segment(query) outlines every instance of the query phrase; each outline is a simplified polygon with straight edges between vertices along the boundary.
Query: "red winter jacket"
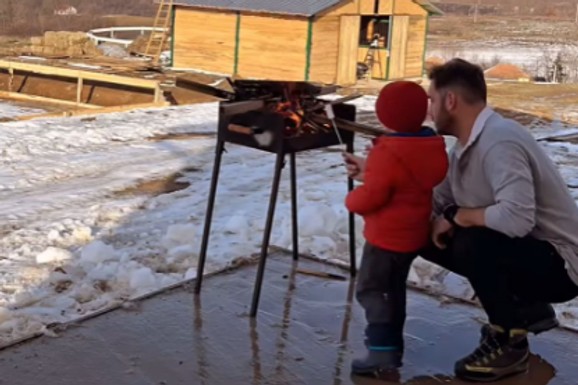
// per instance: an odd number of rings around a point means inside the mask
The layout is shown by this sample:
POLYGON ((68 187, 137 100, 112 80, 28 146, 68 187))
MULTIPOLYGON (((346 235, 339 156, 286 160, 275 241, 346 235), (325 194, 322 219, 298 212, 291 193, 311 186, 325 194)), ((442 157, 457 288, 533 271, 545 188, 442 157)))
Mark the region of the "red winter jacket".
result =
POLYGON ((430 220, 432 209, 433 188, 442 182, 446 175, 448 167, 448 159, 443 138, 439 136, 383 136, 374 140, 374 145, 367 158, 364 179, 364 183, 349 193, 346 199, 347 209, 364 217, 365 224, 364 235, 367 242, 377 247, 396 252, 414 252, 427 244, 430 234, 430 220))

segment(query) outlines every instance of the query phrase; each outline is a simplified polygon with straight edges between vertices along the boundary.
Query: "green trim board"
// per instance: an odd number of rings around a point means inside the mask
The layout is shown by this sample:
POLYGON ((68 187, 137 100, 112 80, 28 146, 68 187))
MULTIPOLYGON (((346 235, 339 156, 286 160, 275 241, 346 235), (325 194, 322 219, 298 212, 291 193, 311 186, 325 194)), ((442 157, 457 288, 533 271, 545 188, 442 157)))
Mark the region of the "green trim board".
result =
POLYGON ((310 76, 311 58, 312 48, 313 26, 313 17, 309 17, 311 18, 308 18, 308 30, 307 34, 306 53, 305 79, 305 81, 309 81, 310 76))
POLYGON ((241 12, 237 12, 236 23, 235 42, 234 61, 234 65, 233 74, 237 76, 238 70, 239 60, 240 38, 241 16, 241 12))
MULTIPOLYGON (((393 24, 395 20, 395 16, 393 14, 390 18, 388 36, 388 40, 387 47, 388 45, 389 54, 387 60, 387 70, 386 77, 385 81, 390 79, 391 57, 392 48, 392 42, 393 24)), ((393 8, 395 8, 395 0, 393 0, 393 8)))
POLYGON ((175 48, 174 50, 175 42, 175 32, 176 26, 175 22, 176 18, 176 6, 171 7, 171 41, 170 50, 171 52, 170 67, 174 67, 174 62, 175 48))

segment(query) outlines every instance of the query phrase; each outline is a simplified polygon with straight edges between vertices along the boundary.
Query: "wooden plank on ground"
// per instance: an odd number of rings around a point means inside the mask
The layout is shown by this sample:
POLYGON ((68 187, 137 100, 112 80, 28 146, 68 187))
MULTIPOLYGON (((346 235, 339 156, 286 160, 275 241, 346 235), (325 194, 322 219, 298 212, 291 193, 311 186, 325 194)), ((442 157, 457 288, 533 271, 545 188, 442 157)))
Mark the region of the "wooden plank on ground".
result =
POLYGON ((25 121, 37 119, 57 117, 69 117, 89 115, 97 115, 109 113, 123 112, 138 109, 150 108, 165 107, 169 106, 170 102, 161 102, 157 103, 148 103, 128 105, 121 106, 105 107, 97 109, 81 109, 77 110, 48 113, 15 117, 10 121, 25 121))
POLYGON ((549 136, 541 137, 536 140, 540 141, 561 142, 576 142, 578 139, 578 133, 574 132, 575 133, 557 134, 549 136))
POLYGON ((49 98, 34 95, 30 95, 14 92, 0 91, 0 98, 21 101, 29 101, 61 105, 70 106, 78 106, 83 107, 87 109, 100 109, 101 106, 90 104, 73 102, 73 101, 64 100, 49 98))
POLYGON ((81 77, 85 80, 90 80, 105 83, 123 85, 138 88, 142 88, 155 90, 159 83, 155 80, 151 80, 132 77, 120 76, 89 71, 72 69, 38 64, 25 63, 21 62, 5 60, 0 60, 0 69, 4 69, 10 71, 19 71, 52 76, 56 76, 76 79, 81 77))

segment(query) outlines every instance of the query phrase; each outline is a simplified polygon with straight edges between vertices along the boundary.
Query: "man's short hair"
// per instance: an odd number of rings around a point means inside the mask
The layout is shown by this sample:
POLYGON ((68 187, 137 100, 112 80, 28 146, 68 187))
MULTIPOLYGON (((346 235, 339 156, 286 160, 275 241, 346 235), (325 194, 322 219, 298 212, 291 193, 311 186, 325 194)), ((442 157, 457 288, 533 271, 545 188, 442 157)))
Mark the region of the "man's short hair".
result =
POLYGON ((487 103, 487 86, 482 68, 479 66, 459 58, 455 58, 441 65, 433 67, 429 73, 429 79, 435 83, 435 88, 440 89, 454 87, 458 88, 462 91, 461 94, 465 101, 470 104, 481 102, 487 103))

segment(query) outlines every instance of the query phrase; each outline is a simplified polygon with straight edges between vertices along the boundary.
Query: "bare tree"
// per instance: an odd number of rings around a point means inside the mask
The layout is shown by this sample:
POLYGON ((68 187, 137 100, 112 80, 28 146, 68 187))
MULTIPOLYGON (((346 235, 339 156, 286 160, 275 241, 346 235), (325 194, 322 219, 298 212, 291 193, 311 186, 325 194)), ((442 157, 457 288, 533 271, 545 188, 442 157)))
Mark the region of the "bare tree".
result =
POLYGON ((11 24, 14 16, 13 7, 13 0, 4 0, 0 2, 0 29, 5 32, 11 24))

